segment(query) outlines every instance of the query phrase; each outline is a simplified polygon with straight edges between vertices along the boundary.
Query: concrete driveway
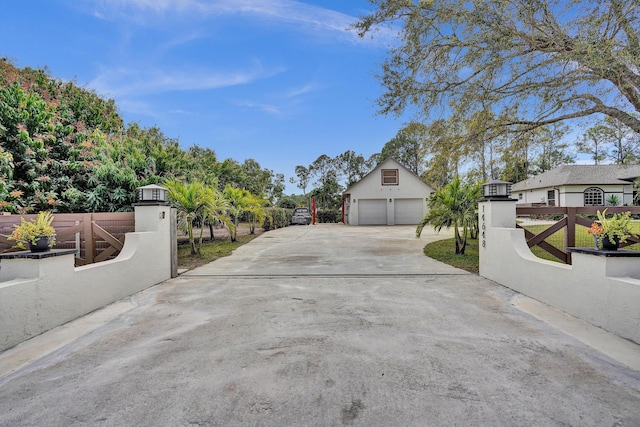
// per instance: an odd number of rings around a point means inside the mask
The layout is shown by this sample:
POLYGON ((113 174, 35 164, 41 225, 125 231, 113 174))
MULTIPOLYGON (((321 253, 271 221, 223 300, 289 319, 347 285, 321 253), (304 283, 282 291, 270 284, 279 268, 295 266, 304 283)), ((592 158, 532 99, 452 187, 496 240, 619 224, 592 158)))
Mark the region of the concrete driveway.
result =
MULTIPOLYGON (((267 232, 230 256, 180 276, 41 336, 0 355, 0 425, 66 426, 83 425, 118 426, 331 426, 524 425, 625 426, 640 425, 640 372, 517 308, 521 297, 494 283, 424 257, 420 250, 433 234, 416 241, 413 227, 359 227, 318 225, 293 227, 267 232)), ((626 342, 630 354, 638 356, 638 346, 626 342)), ((577 329, 588 328, 577 321, 577 329)))

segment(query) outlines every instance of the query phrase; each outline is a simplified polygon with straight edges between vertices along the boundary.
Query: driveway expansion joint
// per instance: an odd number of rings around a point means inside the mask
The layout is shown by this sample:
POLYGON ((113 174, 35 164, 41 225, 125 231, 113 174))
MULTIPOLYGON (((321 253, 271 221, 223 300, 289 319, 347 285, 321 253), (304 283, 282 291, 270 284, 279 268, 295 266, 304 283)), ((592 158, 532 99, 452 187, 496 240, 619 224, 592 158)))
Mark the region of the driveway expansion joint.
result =
POLYGON ((243 275, 237 274, 187 274, 179 276, 179 278, 228 278, 241 279, 264 278, 299 278, 303 277, 308 278, 399 278, 432 277, 436 276, 441 277, 469 276, 473 274, 463 271, 460 273, 407 273, 367 274, 247 274, 243 275))

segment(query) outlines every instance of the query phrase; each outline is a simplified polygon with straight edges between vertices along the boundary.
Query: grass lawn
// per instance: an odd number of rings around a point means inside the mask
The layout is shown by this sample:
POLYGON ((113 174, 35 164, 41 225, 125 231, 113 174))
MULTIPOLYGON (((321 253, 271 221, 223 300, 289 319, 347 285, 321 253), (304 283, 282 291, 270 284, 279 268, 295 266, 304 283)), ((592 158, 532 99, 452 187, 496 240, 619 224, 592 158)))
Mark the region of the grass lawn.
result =
POLYGON ((210 262, 214 261, 219 258, 231 255, 232 251, 257 237, 257 233, 253 235, 238 235, 236 242, 231 242, 229 238, 219 239, 203 242, 200 255, 191 256, 190 252, 191 248, 188 242, 181 242, 178 246, 178 269, 192 269, 210 262))
POLYGON ((468 239, 464 255, 455 255, 455 238, 450 239, 440 240, 427 244, 424 248, 425 255, 432 258, 450 265, 473 273, 478 274, 479 270, 479 255, 478 240, 468 239))
MULTIPOLYGON (((441 240, 427 244, 424 248, 425 255, 458 268, 477 274, 479 271, 478 240, 468 240, 466 250, 464 255, 455 255, 455 239, 451 239, 441 240)), ((579 225, 576 225, 576 247, 594 247, 594 237, 586 233, 587 228, 579 225)), ((545 239, 548 243, 564 251, 564 228, 545 239)), ((535 246, 532 251, 537 257, 548 260, 559 262, 561 261, 540 248, 535 246)), ((524 227, 536 235, 550 226, 548 225, 533 225, 524 227)), ((640 221, 633 221, 633 229, 636 234, 640 234, 640 221)), ((631 250, 640 250, 640 244, 635 244, 624 248, 631 250)))

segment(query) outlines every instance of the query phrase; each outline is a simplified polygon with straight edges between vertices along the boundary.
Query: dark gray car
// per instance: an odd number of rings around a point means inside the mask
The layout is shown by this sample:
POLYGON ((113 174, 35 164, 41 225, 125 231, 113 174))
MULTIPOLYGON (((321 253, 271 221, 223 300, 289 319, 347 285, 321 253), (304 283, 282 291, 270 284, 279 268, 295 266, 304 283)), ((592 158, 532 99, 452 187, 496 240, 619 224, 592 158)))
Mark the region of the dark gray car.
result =
POLYGON ((308 208, 304 207, 296 208, 295 207, 291 222, 292 225, 299 224, 305 225, 309 225, 312 221, 312 217, 308 208))

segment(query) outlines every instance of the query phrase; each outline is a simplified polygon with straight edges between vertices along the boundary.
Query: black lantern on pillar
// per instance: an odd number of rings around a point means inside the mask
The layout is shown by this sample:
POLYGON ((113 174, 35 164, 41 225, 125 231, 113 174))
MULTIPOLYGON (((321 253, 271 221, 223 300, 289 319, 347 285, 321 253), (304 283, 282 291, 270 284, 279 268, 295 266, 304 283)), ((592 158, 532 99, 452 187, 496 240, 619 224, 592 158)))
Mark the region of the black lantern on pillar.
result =
POLYGON ((483 194, 484 200, 510 200, 511 190, 512 183, 505 181, 491 179, 491 180, 486 183, 482 186, 483 190, 483 194))
POLYGON ((167 205, 167 189, 157 185, 153 184, 137 188, 138 196, 138 204, 145 205, 167 205))

